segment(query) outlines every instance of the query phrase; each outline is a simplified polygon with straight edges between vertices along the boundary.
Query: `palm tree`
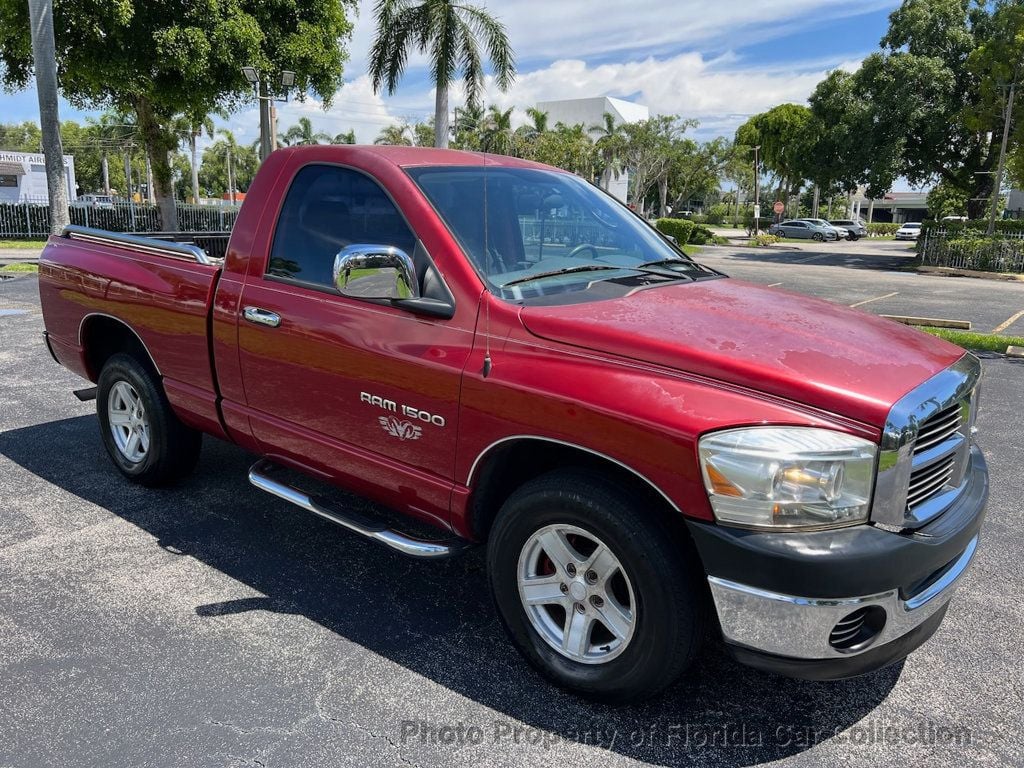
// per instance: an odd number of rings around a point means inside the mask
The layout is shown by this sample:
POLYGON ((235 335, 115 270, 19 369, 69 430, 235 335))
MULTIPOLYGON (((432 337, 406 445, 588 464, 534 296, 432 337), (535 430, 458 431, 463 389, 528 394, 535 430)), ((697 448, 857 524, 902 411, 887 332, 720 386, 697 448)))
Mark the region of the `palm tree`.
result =
POLYGON ((215 132, 223 137, 211 148, 216 148, 217 154, 223 156, 227 167, 227 181, 229 198, 232 205, 236 204, 236 184, 234 164, 234 159, 238 156, 239 146, 236 139, 231 131, 226 129, 219 129, 215 132))
POLYGON ((124 140, 126 132, 121 119, 117 114, 109 111, 103 113, 97 118, 87 117, 88 129, 100 151, 103 191, 106 196, 111 195, 109 164, 109 155, 111 150, 119 146, 124 140))
POLYGON ((530 107, 525 111, 531 120, 531 124, 527 126, 529 132, 534 137, 548 131, 548 113, 544 111, 540 110, 535 107, 530 107))
POLYGON ((398 123, 386 126, 382 129, 374 141, 374 145, 412 146, 413 142, 409 136, 409 127, 405 122, 398 123))
POLYGON ((326 133, 314 131, 311 120, 307 117, 302 116, 298 120, 298 124, 290 127, 281 138, 287 146, 292 146, 311 145, 323 143, 331 143, 332 137, 326 133))
POLYGON ((377 0, 374 12, 377 30, 370 52, 369 72, 375 93, 385 89, 393 95, 404 71, 411 48, 428 56, 435 89, 435 147, 448 147, 448 95, 450 87, 461 77, 464 83, 468 104, 478 103, 484 84, 484 68, 480 47, 482 41, 494 71, 496 85, 504 92, 511 84, 515 75, 514 56, 504 26, 480 7, 456 3, 452 0, 377 0))
POLYGON ((209 138, 213 138, 215 128, 212 120, 208 115, 201 118, 178 116, 172 123, 172 130, 185 139, 190 151, 191 175, 191 180, 193 203, 198 204, 200 199, 199 180, 199 166, 197 152, 197 140, 205 133, 209 138))
POLYGON ((454 122, 453 131, 456 148, 474 151, 480 150, 481 130, 485 115, 483 107, 477 104, 468 104, 463 107, 455 107, 454 112, 454 122))
POLYGON ((616 123, 615 116, 606 111, 603 115, 603 123, 599 125, 594 125, 589 128, 589 132, 598 134, 595 143, 601 167, 600 185, 603 190, 608 190, 612 179, 618 180, 623 171, 621 157, 627 140, 620 126, 616 123))
POLYGON ((512 107, 502 112, 496 105, 491 105, 482 125, 481 148, 486 152, 507 155, 513 154, 514 144, 514 136, 511 124, 512 107))
POLYGON ((353 145, 357 143, 354 129, 350 129, 349 131, 337 134, 330 141, 331 144, 340 145, 338 144, 353 145))
POLYGON ((40 121, 50 207, 50 229, 52 234, 60 234, 70 221, 69 208, 69 191, 65 172, 61 139, 58 105, 57 75, 53 19, 53 0, 29 0, 29 9, 32 47, 37 94, 40 108, 40 121))

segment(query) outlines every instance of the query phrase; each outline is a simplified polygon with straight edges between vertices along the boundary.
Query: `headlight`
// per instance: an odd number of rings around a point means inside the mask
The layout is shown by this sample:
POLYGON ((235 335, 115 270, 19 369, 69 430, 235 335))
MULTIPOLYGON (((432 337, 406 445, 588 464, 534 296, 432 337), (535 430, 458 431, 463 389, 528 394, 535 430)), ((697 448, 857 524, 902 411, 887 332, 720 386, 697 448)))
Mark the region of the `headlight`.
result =
POLYGON ((699 452, 703 478, 716 519, 722 523, 757 528, 833 527, 863 522, 868 516, 874 479, 876 445, 870 441, 826 429, 791 427, 752 427, 712 433, 699 439, 699 452))

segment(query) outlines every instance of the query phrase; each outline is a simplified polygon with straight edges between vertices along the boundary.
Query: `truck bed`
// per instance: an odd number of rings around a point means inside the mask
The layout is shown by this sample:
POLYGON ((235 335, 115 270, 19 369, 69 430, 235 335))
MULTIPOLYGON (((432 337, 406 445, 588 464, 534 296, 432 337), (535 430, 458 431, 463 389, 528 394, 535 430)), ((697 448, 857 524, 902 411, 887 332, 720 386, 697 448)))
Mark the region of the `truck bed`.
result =
POLYGON ((179 417, 191 426, 221 434, 216 408, 216 387, 210 352, 209 325, 211 303, 222 262, 196 245, 70 226, 61 237, 51 237, 40 258, 40 299, 46 321, 48 345, 56 360, 91 381, 96 381, 99 371, 86 352, 86 340, 92 335, 107 333, 121 325, 130 330, 147 350, 162 379, 167 396, 179 417))

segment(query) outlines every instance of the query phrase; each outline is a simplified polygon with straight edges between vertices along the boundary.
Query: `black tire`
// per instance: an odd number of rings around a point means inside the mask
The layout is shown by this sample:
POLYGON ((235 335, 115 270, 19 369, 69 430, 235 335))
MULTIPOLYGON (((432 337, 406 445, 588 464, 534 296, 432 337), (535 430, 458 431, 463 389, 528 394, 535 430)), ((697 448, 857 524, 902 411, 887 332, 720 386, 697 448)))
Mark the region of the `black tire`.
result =
POLYGON ((855 242, 859 239, 859 235, 853 234, 849 234, 847 238, 848 241, 855 242))
POLYGON ((670 525, 633 494, 591 472, 566 470, 546 474, 523 485, 505 502, 496 520, 488 542, 488 576, 499 615, 516 647, 544 676, 560 686, 589 697, 611 703, 622 703, 654 696, 676 681, 694 660, 704 638, 710 600, 699 561, 688 540, 671 529, 670 525), (598 537, 615 555, 631 583, 635 597, 634 628, 630 641, 618 655, 603 663, 584 663, 570 658, 555 650, 535 629, 520 598, 518 581, 520 553, 533 535, 548 525, 572 525, 598 537))
POLYGON ((820 242, 825 241, 825 237, 822 233, 818 232, 820 233, 814 233, 812 236, 813 240, 820 242))
POLYGON ((201 448, 201 433, 183 424, 174 413, 155 373, 131 355, 120 353, 108 358, 99 376, 96 402, 102 440, 107 451, 118 470, 131 481, 148 486, 161 486, 173 484, 190 473, 196 466, 201 448), (120 382, 126 382, 141 402, 148 425, 149 444, 144 456, 138 461, 131 461, 116 443, 110 422, 109 405, 112 389, 120 382))

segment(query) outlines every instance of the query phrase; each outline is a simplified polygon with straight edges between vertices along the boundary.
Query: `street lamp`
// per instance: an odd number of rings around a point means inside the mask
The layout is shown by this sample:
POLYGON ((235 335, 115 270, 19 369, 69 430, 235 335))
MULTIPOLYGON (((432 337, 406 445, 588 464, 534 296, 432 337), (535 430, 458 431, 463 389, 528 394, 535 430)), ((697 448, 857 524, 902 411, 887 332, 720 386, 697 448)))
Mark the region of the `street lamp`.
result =
POLYGON ((753 147, 754 155, 754 192, 755 196, 754 215, 754 233, 755 239, 759 234, 760 203, 759 198, 759 168, 758 155, 761 145, 757 145, 753 147))
POLYGON ((295 86, 296 72, 287 70, 282 71, 279 80, 281 89, 277 95, 270 94, 270 85, 267 78, 262 77, 256 68, 252 66, 243 66, 241 70, 245 78, 254 88, 260 111, 260 136, 261 160, 265 159, 276 147, 275 123, 276 111, 273 104, 277 102, 287 102, 289 89, 295 86))

